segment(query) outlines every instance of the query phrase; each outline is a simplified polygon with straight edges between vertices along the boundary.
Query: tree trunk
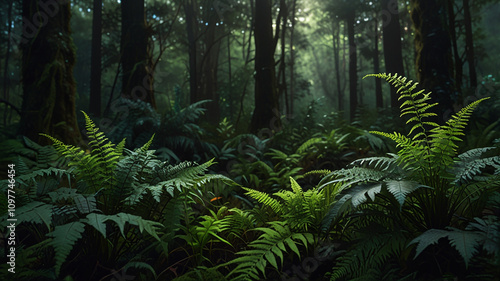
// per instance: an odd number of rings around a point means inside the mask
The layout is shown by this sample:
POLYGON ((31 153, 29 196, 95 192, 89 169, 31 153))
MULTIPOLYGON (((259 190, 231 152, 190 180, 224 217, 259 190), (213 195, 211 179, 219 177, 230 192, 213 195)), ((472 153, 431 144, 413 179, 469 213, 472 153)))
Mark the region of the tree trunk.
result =
POLYGON ((354 120, 357 107, 358 107, 357 90, 357 51, 356 47, 354 26, 355 16, 354 9, 346 15, 346 23, 348 31, 349 51, 349 99, 350 119, 351 123, 354 120))
MULTIPOLYGON (((379 41, 378 26, 378 22, 375 18, 374 33, 374 42, 373 57, 374 73, 380 73, 379 51, 378 47, 379 41)), ((383 108, 382 82, 381 79, 375 79, 375 90, 376 108, 383 108)))
POLYGON ((221 42, 221 38, 219 35, 219 28, 215 23, 215 19, 210 19, 206 30, 203 37, 204 49, 200 67, 201 71, 201 78, 200 82, 201 90, 198 94, 195 101, 204 100, 211 100, 211 102, 207 104, 207 108, 206 117, 208 121, 214 124, 218 124, 220 120, 220 116, 219 95, 217 87, 218 77, 218 65, 221 42))
POLYGON ((274 44, 271 11, 271 0, 256 0, 255 7, 255 18, 259 20, 254 21, 255 29, 255 104, 255 108, 252 117, 250 127, 250 131, 254 133, 258 133, 262 130, 269 129, 274 132, 281 128, 278 94, 276 84, 274 54, 275 50, 273 48, 274 44))
POLYGON ((441 18, 446 14, 440 2, 435 0, 412 0, 412 18, 415 30, 416 61, 417 71, 417 76, 421 87, 432 92, 430 101, 439 103, 435 108, 438 114, 434 121, 441 122, 446 121, 453 112, 452 101, 451 96, 454 92, 452 77, 452 69, 451 44, 449 34, 445 29, 443 24, 446 19, 441 18))
POLYGON ((190 102, 193 103, 197 100, 198 84, 198 71, 197 62, 198 58, 197 43, 197 33, 195 28, 197 28, 196 19, 194 9, 194 4, 192 0, 190 2, 189 0, 184 3, 184 8, 185 12, 187 33, 188 42, 189 64, 189 71, 190 93, 190 102))
POLYGON ((471 89, 475 89, 477 86, 477 75, 475 67, 475 59, 474 50, 473 37, 471 17, 470 9, 469 0, 463 0, 464 16, 465 33, 466 39, 465 37, 466 43, 466 58, 468 63, 470 83, 469 86, 471 89))
POLYGON ((102 0, 94 0, 93 5, 92 33, 91 63, 90 86, 89 111, 93 116, 100 117, 101 115, 101 55, 102 21, 102 0))
POLYGON ((19 133, 43 145, 51 143, 49 139, 40 136, 39 133, 46 133, 68 144, 76 145, 80 144, 81 136, 78 127, 75 109, 76 85, 73 75, 73 68, 75 64, 75 48, 72 41, 70 25, 71 9, 69 1, 61 4, 50 6, 50 4, 40 5, 43 1, 34 1, 24 0, 22 9, 23 17, 29 20, 23 21, 24 38, 22 46, 23 55, 22 62, 23 84, 23 95, 21 124, 19 133))
POLYGON ((136 100, 141 100, 145 102, 150 103, 153 108, 156 108, 156 104, 153 89, 153 78, 151 57, 148 47, 148 37, 149 32, 147 28, 145 19, 144 0, 121 0, 122 25, 121 44, 121 57, 123 73, 122 80, 122 93, 124 97, 136 100))
POLYGON ((340 75, 340 60, 339 56, 340 48, 340 25, 338 21, 336 27, 333 23, 333 44, 334 60, 335 72, 335 76, 337 83, 336 82, 337 85, 338 111, 342 111, 344 110, 343 101, 343 90, 341 86, 343 80, 341 80, 340 75), (334 32, 337 31, 336 33, 334 32))
MULTIPOLYGON (((8 102, 9 101, 10 81, 9 74, 8 76, 9 70, 8 72, 10 54, 11 46, 11 39, 10 41, 12 30, 12 15, 13 1, 9 1, 7 12, 7 22, 8 20, 7 36, 10 40, 7 40, 7 46, 5 56, 4 68, 3 79, 3 88, 4 100, 8 102)), ((4 126, 8 125, 7 124, 7 116, 9 111, 5 109, 3 118, 4 122, 4 126)))
POLYGON ((289 98, 287 90, 286 73, 286 42, 285 38, 286 32, 286 27, 288 23, 287 16, 288 13, 286 4, 284 0, 280 0, 280 15, 278 19, 282 18, 281 22, 282 28, 280 41, 281 45, 281 50, 279 67, 278 76, 278 81, 281 81, 278 88, 280 93, 278 94, 280 98, 284 98, 284 106, 286 109, 285 113, 288 115, 290 114, 290 107, 289 98))
POLYGON ((289 48, 290 50, 290 86, 289 103, 290 105, 289 114, 293 115, 294 111, 295 88, 294 69, 295 58, 294 45, 294 32, 296 20, 295 21, 296 7, 296 0, 293 0, 291 21, 290 44, 289 48))
MULTIPOLYGON (((405 76, 402 53, 401 34, 398 10, 398 4, 397 0, 382 0, 381 5, 383 13, 389 17, 383 20, 383 42, 385 66, 385 72, 405 76)), ((390 87, 391 94, 390 95, 390 103, 392 108, 399 108, 400 104, 398 100, 399 96, 394 87, 390 87)))
POLYGON ((452 46, 454 61, 454 67, 455 75, 454 73, 455 86, 457 91, 461 91, 463 71, 463 65, 458 48, 456 32, 455 18, 454 5, 454 0, 447 0, 448 12, 448 28, 450 35, 452 46))

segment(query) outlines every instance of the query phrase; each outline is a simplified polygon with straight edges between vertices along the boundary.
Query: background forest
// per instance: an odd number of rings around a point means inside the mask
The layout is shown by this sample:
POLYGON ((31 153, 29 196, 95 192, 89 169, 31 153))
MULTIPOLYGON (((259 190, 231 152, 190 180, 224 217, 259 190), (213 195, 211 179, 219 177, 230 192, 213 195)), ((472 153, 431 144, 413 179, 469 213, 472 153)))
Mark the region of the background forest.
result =
POLYGON ((495 0, 315 0, 0 0, 0 82, 0 153, 1 279, 11 280, 500 280, 500 86, 498 82, 500 55, 500 2, 495 0))

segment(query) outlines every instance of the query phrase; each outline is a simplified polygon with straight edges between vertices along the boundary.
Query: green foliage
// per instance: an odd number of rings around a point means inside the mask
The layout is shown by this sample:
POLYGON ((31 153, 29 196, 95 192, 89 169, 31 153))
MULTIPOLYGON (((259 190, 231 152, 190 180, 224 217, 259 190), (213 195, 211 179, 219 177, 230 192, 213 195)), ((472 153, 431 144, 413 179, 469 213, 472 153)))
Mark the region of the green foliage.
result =
POLYGON ((204 114, 205 108, 202 106, 210 100, 199 101, 179 110, 174 110, 162 115, 156 112, 149 103, 144 102, 140 100, 120 99, 119 107, 126 109, 122 115, 117 116, 118 122, 114 123, 110 134, 111 140, 115 141, 126 138, 126 145, 128 148, 141 146, 149 140, 154 133, 156 136, 153 147, 157 149, 163 160, 172 160, 179 161, 180 159, 187 160, 198 161, 202 159, 209 159, 215 156, 218 152, 216 146, 202 140, 202 137, 207 133, 195 122, 204 114))
POLYGON ((210 210, 211 216, 206 215, 201 217, 201 220, 198 225, 190 225, 189 227, 183 226, 179 227, 187 234, 177 236, 185 240, 192 249, 196 256, 198 265, 202 263, 202 259, 210 262, 210 259, 203 255, 203 251, 207 245, 207 244, 215 242, 223 242, 232 247, 232 244, 220 236, 218 234, 229 229, 229 224, 227 219, 221 219, 221 213, 228 209, 224 207, 221 208, 217 214, 210 210))
MULTIPOLYGON (((156 275, 151 266, 138 260, 150 250, 154 240, 166 247, 168 243, 175 237, 174 233, 179 227, 182 210, 187 211, 188 205, 178 203, 200 197, 201 188, 217 187, 217 183, 224 184, 234 184, 230 179, 220 175, 209 175, 205 174, 213 161, 198 165, 187 162, 176 165, 169 165, 156 159, 153 151, 148 149, 152 142, 152 138, 141 147, 133 151, 124 148, 125 140, 114 146, 84 112, 90 151, 86 151, 78 147, 67 145, 52 137, 45 135, 53 141, 55 149, 67 159, 68 168, 64 169, 52 167, 36 170, 16 177, 20 185, 16 192, 20 198, 16 212, 19 226, 17 230, 37 228, 26 241, 27 246, 38 246, 45 250, 31 253, 44 260, 54 259, 53 276, 62 276, 72 264, 78 263, 87 255, 94 255, 100 258, 94 262, 148 270, 151 274, 156 275), (42 228, 38 227, 39 223, 46 226, 42 228)), ((216 233, 220 225, 214 223, 208 230, 207 234, 216 233)), ((19 263, 19 269, 32 270, 31 265, 19 263)), ((48 269, 46 265, 34 271, 48 269)), ((91 269, 83 274, 93 274, 91 269)), ((206 238, 201 241, 206 244, 206 238)))
POLYGON ((261 273, 265 279, 268 263, 273 269, 279 270, 278 262, 282 266, 284 258, 284 252, 287 252, 287 248, 292 250, 296 255, 300 257, 300 252, 298 246, 302 245, 306 247, 310 244, 314 243, 313 235, 309 233, 293 233, 285 222, 275 221, 269 223, 270 227, 261 227, 254 229, 263 233, 259 238, 248 245, 251 249, 238 252, 239 255, 243 255, 221 266, 236 264, 238 265, 227 275, 229 277, 235 275, 231 280, 259 280, 261 273))
POLYGON ((415 91, 418 84, 396 75, 377 74, 372 76, 385 79, 396 88, 402 100, 401 117, 408 117, 407 123, 412 125, 407 135, 396 132, 386 133, 375 131, 371 133, 387 137, 397 143, 397 154, 390 154, 386 157, 370 157, 354 161, 349 168, 331 172, 322 179, 319 186, 342 182, 344 193, 332 207, 324 219, 324 230, 328 230, 333 222, 343 218, 348 219, 352 234, 348 236, 354 242, 335 269, 333 279, 343 276, 350 278, 380 279, 387 274, 398 276, 397 272, 391 273, 379 265, 384 264, 384 258, 390 258, 394 262, 405 260, 408 255, 401 256, 403 251, 408 252, 406 246, 417 243, 416 256, 420 255, 429 245, 434 244, 441 238, 447 237, 454 248, 458 250, 467 265, 473 256, 479 253, 476 247, 486 243, 488 235, 463 228, 463 220, 469 220, 481 213, 481 206, 498 181, 496 177, 489 176, 498 172, 498 156, 489 154, 494 148, 475 149, 458 155, 458 143, 464 135, 464 129, 473 111, 483 99, 473 102, 455 114, 443 125, 439 125, 432 121, 436 114, 427 111, 436 104, 429 104, 430 94, 423 90, 415 91), (383 243, 373 242, 365 237, 359 241, 356 233, 363 232, 365 227, 373 230, 372 235, 380 235, 381 229, 390 235, 399 235, 395 242, 398 250, 388 251, 389 256, 371 254, 380 251, 377 247, 383 243), (357 270, 360 266, 364 268, 359 275, 357 270))
POLYGON ((256 200, 260 203, 268 207, 282 220, 287 222, 294 231, 315 231, 319 230, 321 222, 330 205, 334 200, 336 195, 342 190, 340 184, 334 185, 330 185, 322 189, 314 188, 304 191, 296 181, 290 177, 291 190, 281 190, 274 193, 274 197, 267 193, 248 188, 242 187, 247 191, 246 194, 256 200))
POLYGON ((398 274, 393 272, 399 258, 403 253, 406 247, 405 237, 400 233, 378 233, 364 233, 355 244, 353 244, 346 254, 337 259, 337 261, 330 275, 330 280, 389 280, 383 276, 392 275, 398 274))

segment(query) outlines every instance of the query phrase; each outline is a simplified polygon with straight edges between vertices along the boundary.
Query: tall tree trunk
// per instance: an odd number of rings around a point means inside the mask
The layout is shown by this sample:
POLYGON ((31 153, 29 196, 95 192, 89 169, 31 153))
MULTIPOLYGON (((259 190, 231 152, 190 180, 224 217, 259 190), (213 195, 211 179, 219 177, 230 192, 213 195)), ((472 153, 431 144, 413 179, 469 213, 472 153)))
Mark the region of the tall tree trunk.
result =
POLYGON ((469 87, 473 89, 477 88, 477 75, 475 67, 475 61, 474 48, 473 37, 471 17, 469 0, 463 0, 464 16, 465 33, 466 47, 466 58, 468 63, 470 83, 469 87))
POLYGON ((190 93, 190 102, 193 103, 197 100, 197 94, 199 85, 198 80, 198 66, 197 29, 196 18, 194 10, 194 5, 193 0, 186 0, 184 3, 184 8, 185 12, 187 33, 188 42, 189 64, 189 71, 190 93))
MULTIPOLYGON (((374 31, 374 42, 373 57, 374 73, 380 73, 379 51, 378 47, 379 41, 378 26, 378 22, 375 18, 374 31)), ((382 87, 381 79, 375 79, 375 90, 376 108, 383 108, 383 104, 382 87)))
POLYGON ((220 120, 220 116, 219 95, 217 87, 218 77, 218 65, 221 42, 221 37, 217 35, 221 32, 218 31, 219 27, 215 25, 215 21, 213 18, 208 21, 207 29, 204 33, 203 39, 204 47, 203 56, 199 67, 201 70, 201 78, 200 82, 201 90, 198 94, 195 101, 204 100, 211 100, 211 102, 207 104, 207 109, 206 116, 208 121, 214 124, 218 124, 220 120))
POLYGON ((278 94, 280 98, 284 98, 284 106, 286 109, 286 114, 289 115, 290 113, 290 107, 288 94, 287 90, 286 73, 286 39, 285 41, 286 36, 287 16, 288 12, 285 0, 280 0, 280 15, 278 18, 279 20, 282 16, 281 24, 282 28, 280 41, 281 45, 281 51, 279 67, 278 76, 279 90, 279 94, 278 94))
POLYGON ((23 90, 22 112, 19 133, 43 145, 51 143, 48 139, 39 135, 39 133, 46 133, 68 144, 76 145, 80 143, 81 137, 78 127, 75 109, 76 85, 73 75, 73 68, 75 64, 75 48, 71 36, 70 22, 71 14, 70 1, 59 4, 46 4, 42 7, 42 1, 23 0, 22 7, 23 17, 27 19, 38 19, 31 21, 23 21, 23 36, 27 37, 22 46, 23 56, 22 60, 23 90))
MULTIPOLYGON (((10 81, 8 68, 9 66, 9 62, 11 46, 12 21, 12 15, 13 1, 9 1, 7 12, 7 19, 8 23, 7 34, 9 40, 7 40, 7 46, 5 56, 4 68, 3 79, 3 86, 4 100, 8 102, 9 101, 10 81)), ((4 122, 4 126, 8 125, 7 124, 7 115, 9 111, 5 109, 3 118, 4 122)))
POLYGON ((275 50, 273 48, 274 44, 271 11, 271 0, 256 0, 255 5, 255 18, 259 20, 254 21, 255 29, 255 106, 250 125, 250 132, 257 133, 263 129, 278 130, 281 128, 278 94, 276 84, 274 54, 275 50))
POLYGON ((290 40, 290 47, 289 45, 290 53, 290 88, 289 101, 290 107, 289 114, 293 115, 294 111, 295 88, 294 67, 295 62, 294 41, 294 31, 296 22, 295 18, 296 10, 296 4, 297 0, 293 0, 292 10, 290 40))
MULTIPOLYGON (((388 15, 388 16, 383 23, 383 44, 386 73, 396 74, 403 76, 405 76, 402 53, 401 34, 398 10, 398 0, 381 0, 381 7, 384 14, 388 15)), ((390 95, 390 103, 392 108, 399 108, 400 104, 398 100, 399 96, 394 87, 390 87, 391 94, 390 95)))
POLYGON ((89 112, 94 116, 99 117, 101 116, 101 52, 102 30, 102 0, 94 0, 93 5, 92 33, 91 63, 90 86, 89 112))
POLYGON ((459 53, 458 48, 456 32, 455 18, 454 5, 455 0, 447 0, 448 12, 448 27, 451 39, 453 53, 454 61, 454 67, 455 73, 454 77, 456 90, 460 92, 461 86, 462 86, 463 66, 462 60, 459 53))
POLYGON ((354 121, 356 110, 358 106, 357 91, 357 51, 355 39, 354 23, 355 19, 355 14, 353 9, 352 11, 348 11, 348 13, 346 16, 346 23, 348 31, 349 57, 349 97, 350 121, 354 121))
POLYGON ((341 80, 340 75, 340 60, 339 56, 340 48, 340 22, 336 21, 336 27, 334 22, 333 25, 333 45, 334 59, 335 73, 335 77, 337 82, 336 84, 337 88, 338 108, 339 112, 344 110, 343 101, 343 90, 341 85, 343 80, 341 80))
POLYGON ((449 34, 444 27, 444 23, 446 19, 442 19, 446 14, 440 1, 434 0, 412 0, 412 18, 415 30, 416 61, 417 71, 417 76, 421 86, 428 91, 432 91, 432 102, 438 102, 436 109, 438 114, 434 121, 441 122, 448 119, 453 110, 451 96, 454 92, 452 77, 452 69, 451 44, 449 34))
POLYGON ((122 26, 121 41, 122 67, 123 71, 122 82, 122 94, 126 97, 135 100, 141 100, 145 102, 150 103, 153 108, 156 108, 156 104, 153 89, 153 78, 151 57, 148 47, 149 32, 146 25, 145 17, 144 0, 121 0, 121 9, 122 17, 121 22, 122 26))

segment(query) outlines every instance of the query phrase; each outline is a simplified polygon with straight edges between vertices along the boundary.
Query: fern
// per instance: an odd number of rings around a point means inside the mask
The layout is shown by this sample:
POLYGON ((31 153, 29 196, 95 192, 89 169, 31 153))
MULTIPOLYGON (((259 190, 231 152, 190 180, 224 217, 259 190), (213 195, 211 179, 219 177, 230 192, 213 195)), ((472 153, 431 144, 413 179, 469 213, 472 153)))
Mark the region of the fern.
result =
POLYGON ((299 245, 307 246, 314 243, 313 235, 309 233, 293 233, 285 222, 274 221, 276 222, 268 222, 271 227, 267 228, 261 227, 254 230, 264 232, 259 238, 249 244, 250 249, 236 253, 242 256, 220 266, 225 266, 233 264, 238 264, 227 276, 237 275, 231 280, 256 280, 260 279, 260 273, 265 277, 266 269, 269 263, 273 269, 279 270, 278 260, 281 267, 284 259, 283 252, 287 252, 287 248, 292 250, 296 255, 300 257, 299 245))
POLYGON ((52 140, 57 151, 70 159, 69 166, 74 166, 77 168, 76 173, 88 184, 90 189, 95 192, 102 188, 104 189, 111 188, 115 183, 114 170, 117 163, 122 155, 125 139, 116 146, 108 140, 102 132, 99 132, 99 130, 85 112, 82 111, 86 120, 86 131, 89 138, 89 145, 91 148, 91 153, 87 154, 83 149, 70 145, 66 145, 60 141, 46 134, 40 134, 52 140))
POLYGON ((500 156, 485 157, 490 151, 497 149, 494 147, 486 147, 484 148, 480 148, 472 149, 463 153, 458 156, 459 161, 456 162, 453 171, 455 178, 454 183, 459 184, 467 183, 473 180, 477 177, 481 175, 485 171, 487 167, 492 167, 496 175, 500 174, 500 156))
POLYGON ((315 188, 304 191, 294 179, 290 177, 290 182, 291 190, 281 190, 271 195, 264 192, 242 187, 247 190, 246 194, 256 200, 260 203, 271 208, 274 213, 283 220, 289 223, 293 231, 310 231, 310 228, 319 229, 321 221, 328 209, 330 204, 341 190, 340 185, 332 185, 328 188, 320 190, 315 188))
POLYGON ((66 260, 67 257, 70 253, 74 245, 78 240, 82 238, 82 234, 85 228, 83 223, 79 221, 71 222, 67 224, 55 227, 54 231, 47 234, 48 237, 53 237, 49 244, 54 247, 55 253, 55 269, 56 275, 59 275, 60 270, 62 265, 66 260))
POLYGON ((390 280, 392 278, 382 279, 383 272, 387 270, 387 265, 391 268, 390 264, 395 262, 394 257, 400 256, 403 252, 406 245, 404 236, 399 232, 390 232, 388 233, 366 233, 359 242, 354 244, 345 254, 338 259, 330 275, 330 280, 390 280))
POLYGON ((445 230, 441 229, 430 229, 425 232, 410 242, 410 244, 417 243, 415 258, 419 255, 429 246, 438 242, 442 238, 448 237, 450 243, 460 254, 464 260, 466 267, 468 267, 468 264, 473 255, 477 253, 477 247, 482 239, 481 234, 475 232, 459 230, 459 229, 449 227, 445 230))
POLYGON ((372 76, 384 79, 397 88, 397 90, 400 95, 399 99, 404 100, 401 106, 401 116, 410 115, 406 123, 414 123, 407 136, 402 135, 396 132, 392 133, 386 133, 375 131, 370 133, 378 134, 389 138, 396 142, 400 150, 398 153, 400 162, 404 164, 404 168, 417 171, 422 178, 427 178, 433 175, 442 175, 453 163, 453 159, 457 153, 457 141, 461 141, 460 136, 464 135, 463 131, 473 111, 480 103, 488 98, 479 99, 466 106, 448 120, 445 125, 439 125, 431 121, 425 121, 430 117, 437 116, 437 114, 432 112, 426 112, 437 104, 430 104, 426 102, 430 100, 430 93, 424 93, 424 90, 414 92, 418 84, 403 77, 389 74, 373 74, 368 76, 372 76))

